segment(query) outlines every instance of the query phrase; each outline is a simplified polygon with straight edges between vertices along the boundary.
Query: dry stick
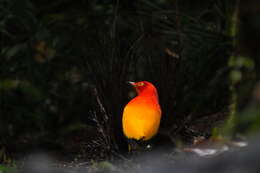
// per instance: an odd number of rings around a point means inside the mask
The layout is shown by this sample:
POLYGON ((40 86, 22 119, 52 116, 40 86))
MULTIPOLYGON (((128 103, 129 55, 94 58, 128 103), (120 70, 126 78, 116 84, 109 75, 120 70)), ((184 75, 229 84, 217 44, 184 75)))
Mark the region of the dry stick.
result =
POLYGON ((100 99, 96 88, 94 88, 94 94, 96 97, 97 102, 100 108, 102 113, 104 114, 106 119, 104 120, 108 120, 108 115, 103 105, 104 104, 102 104, 100 99))
MULTIPOLYGON (((111 149, 112 141, 111 137, 112 136, 108 137, 109 136, 108 132, 111 132, 110 126, 106 127, 106 131, 105 133, 104 125, 101 124, 97 118, 96 113, 95 115, 97 120, 97 124, 102 134, 104 139, 105 139, 108 149, 111 149)), ((108 123, 109 117, 111 117, 106 111, 101 101, 96 88, 94 88, 94 94, 96 97, 96 99, 102 113, 103 113, 105 120, 106 123, 108 123)), ((116 150, 111 150, 111 153, 118 157, 123 158, 121 155, 116 152, 114 151, 116 150)), ((118 150, 118 147, 115 141, 113 143, 116 149, 118 150)))
MULTIPOLYGON (((108 147, 109 146, 111 145, 111 140, 108 136, 107 132, 106 132, 105 133, 105 129, 104 125, 101 124, 97 117, 97 116, 95 112, 95 116, 97 124, 98 127, 108 147)), ((101 111, 104 116, 105 120, 104 120, 106 123, 109 119, 109 117, 100 99, 96 88, 94 88, 94 94, 96 98, 98 104, 101 111)), ((106 129, 106 131, 110 130, 108 129, 106 129)))

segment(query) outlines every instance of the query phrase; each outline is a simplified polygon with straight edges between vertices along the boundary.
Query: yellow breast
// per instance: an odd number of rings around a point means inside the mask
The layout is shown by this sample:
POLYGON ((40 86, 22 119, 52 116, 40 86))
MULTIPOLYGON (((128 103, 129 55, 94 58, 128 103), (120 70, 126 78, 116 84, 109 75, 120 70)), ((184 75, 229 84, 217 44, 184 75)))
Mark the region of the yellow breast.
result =
POLYGON ((126 137, 130 139, 134 139, 138 140, 142 139, 143 140, 148 140, 154 136, 158 131, 160 123, 161 115, 161 111, 159 107, 158 106, 144 105, 127 105, 124 110, 123 115, 122 124, 123 122, 123 131, 126 137))

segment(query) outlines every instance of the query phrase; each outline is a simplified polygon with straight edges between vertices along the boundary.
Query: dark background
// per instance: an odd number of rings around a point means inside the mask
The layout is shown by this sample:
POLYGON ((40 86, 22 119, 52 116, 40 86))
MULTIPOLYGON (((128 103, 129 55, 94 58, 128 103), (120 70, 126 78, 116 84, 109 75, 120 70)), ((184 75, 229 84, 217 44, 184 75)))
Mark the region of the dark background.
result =
POLYGON ((35 150, 43 150, 69 154, 85 153, 89 158, 106 158, 116 153, 122 153, 127 150, 126 142, 121 129, 121 119, 123 107, 131 98, 133 91, 125 82, 145 80, 152 82, 158 89, 163 115, 159 134, 155 140, 156 145, 171 144, 173 139, 179 138, 185 142, 189 142, 194 135, 211 136, 212 128, 231 116, 236 116, 235 124, 232 128, 232 134, 237 132, 246 133, 256 130, 260 123, 258 118, 260 94, 259 88, 255 87, 259 77, 260 6, 257 0, 248 2, 235 0, 204 0, 199 2, 191 0, 134 0, 130 1, 124 0, 77 0, 36 1, 24 0, 0 0, 0 152, 0 160, 6 161, 35 150))

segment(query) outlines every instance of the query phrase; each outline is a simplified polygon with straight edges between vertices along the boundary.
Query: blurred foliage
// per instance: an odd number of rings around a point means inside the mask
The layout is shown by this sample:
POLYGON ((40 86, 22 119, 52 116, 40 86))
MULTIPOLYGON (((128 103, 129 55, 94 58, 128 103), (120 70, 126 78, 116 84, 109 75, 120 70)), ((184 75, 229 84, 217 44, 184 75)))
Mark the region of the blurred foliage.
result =
POLYGON ((0 166, 0 172, 3 173, 16 172, 17 170, 13 167, 9 167, 1 165, 0 166))
POLYGON ((234 7, 233 14, 229 13, 229 26, 228 33, 233 39, 232 43, 233 51, 229 59, 228 64, 230 68, 229 79, 230 77, 230 87, 231 95, 229 111, 229 117, 225 124, 218 129, 217 135, 233 136, 246 135, 251 135, 259 132, 259 113, 258 94, 259 90, 258 91, 259 74, 258 70, 259 65, 258 61, 259 55, 259 50, 255 48, 256 44, 260 41, 258 33, 256 31, 259 26, 259 22, 250 19, 254 19, 259 18, 260 10, 259 8, 255 8, 259 2, 253 1, 248 2, 236 0, 234 7))
POLYGON ((250 135, 254 135, 259 132, 260 122, 260 117, 259 112, 260 108, 259 101, 259 79, 260 74, 259 69, 260 62, 259 64, 260 53, 257 47, 259 43, 260 39, 259 31, 260 27, 260 10, 258 1, 253 0, 249 2, 240 1, 239 27, 238 40, 236 53, 237 55, 235 62, 235 69, 240 76, 239 82, 235 84, 237 95, 238 95, 237 100, 237 111, 236 116, 234 133, 240 133, 250 135))
POLYGON ((60 0, 46 3, 42 0, 35 1, 25 0, 1 0, 0 5, 0 45, 1 49, 0 74, 0 144, 15 149, 17 142, 23 144, 44 142, 57 144, 66 133, 80 132, 87 136, 94 136, 103 140, 107 152, 120 149, 123 145, 123 136, 121 130, 121 119, 122 109, 129 99, 128 95, 129 91, 125 82, 129 80, 147 80, 153 82, 158 88, 163 114, 162 129, 168 129, 175 130, 174 125, 181 126, 191 125, 193 121, 215 113, 228 111, 230 103, 230 86, 229 77, 238 82, 252 77, 251 72, 244 76, 244 71, 254 71, 256 65, 255 60, 242 55, 231 61, 228 60, 234 51, 233 38, 230 34, 230 17, 233 13, 235 1, 218 0, 214 1, 203 0, 199 3, 190 0, 180 1, 161 0, 121 1, 85 1, 60 0), (230 74, 230 65, 235 69, 230 74))

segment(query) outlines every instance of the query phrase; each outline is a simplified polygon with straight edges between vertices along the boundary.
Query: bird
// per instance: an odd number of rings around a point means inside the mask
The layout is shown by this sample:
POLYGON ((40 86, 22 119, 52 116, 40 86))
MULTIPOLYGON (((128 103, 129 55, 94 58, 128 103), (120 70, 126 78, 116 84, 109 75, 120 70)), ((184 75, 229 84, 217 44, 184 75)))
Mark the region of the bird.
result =
POLYGON ((161 110, 159 102, 157 90, 155 86, 151 83, 147 81, 142 81, 138 82, 129 82, 135 89, 138 95, 128 102, 124 108, 123 112, 122 121, 123 132, 127 139, 139 141, 145 141, 149 140, 154 137, 157 133, 160 125, 161 117, 161 110))

